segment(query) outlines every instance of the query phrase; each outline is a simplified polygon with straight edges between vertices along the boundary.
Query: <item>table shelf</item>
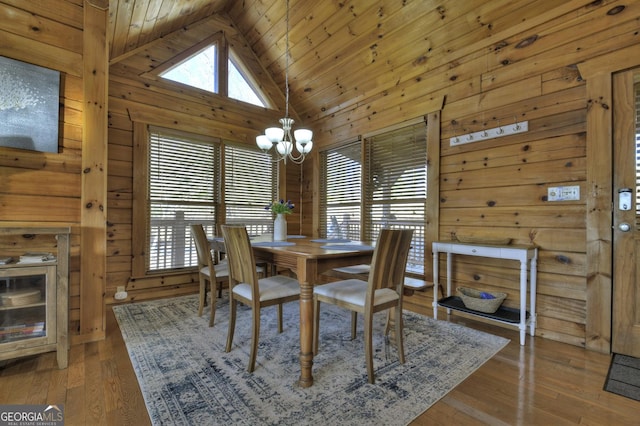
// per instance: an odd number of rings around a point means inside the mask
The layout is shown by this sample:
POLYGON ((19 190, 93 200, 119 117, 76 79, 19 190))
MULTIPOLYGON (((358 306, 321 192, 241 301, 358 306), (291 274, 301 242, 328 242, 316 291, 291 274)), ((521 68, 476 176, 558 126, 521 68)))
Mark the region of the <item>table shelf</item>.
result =
POLYGON ((17 306, 1 306, 0 304, 0 311, 19 310, 25 309, 26 308, 41 307, 46 306, 46 302, 42 301, 43 302, 40 302, 28 304, 17 306))
MULTIPOLYGON (((511 324, 519 324, 521 315, 519 309, 501 306, 495 313, 487 313, 467 308, 460 297, 456 296, 450 296, 438 300, 438 305, 442 307, 459 311, 511 324)), ((531 314, 527 311, 526 314, 526 319, 528 320, 531 314)))

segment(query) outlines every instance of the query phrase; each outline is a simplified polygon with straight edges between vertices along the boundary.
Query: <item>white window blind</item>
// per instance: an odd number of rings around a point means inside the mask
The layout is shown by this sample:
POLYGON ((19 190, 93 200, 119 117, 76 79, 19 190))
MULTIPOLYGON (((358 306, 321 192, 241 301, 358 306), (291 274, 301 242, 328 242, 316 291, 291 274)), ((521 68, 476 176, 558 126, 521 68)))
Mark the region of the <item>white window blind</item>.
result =
POLYGON ((203 223, 208 232, 213 233, 216 228, 217 209, 219 201, 220 145, 216 140, 169 130, 151 127, 150 132, 149 177, 148 251, 148 270, 153 271, 193 266, 197 264, 195 248, 189 227, 190 223, 203 223))
POLYGON ((354 240, 361 240, 361 196, 362 192, 361 181, 362 177, 361 152, 361 142, 359 141, 321 152, 320 205, 320 231, 322 236, 329 238, 346 238, 354 240))
POLYGON ((407 269, 418 274, 424 274, 424 232, 426 195, 426 127, 424 122, 365 138, 365 155, 363 199, 364 239, 375 241, 381 228, 404 229, 413 229, 414 231, 407 269))
POLYGON ((251 147, 225 143, 224 162, 224 177, 226 216, 226 223, 233 224, 246 224, 249 233, 256 235, 272 232, 273 224, 272 213, 264 208, 277 197, 277 163, 272 163, 272 156, 251 147))

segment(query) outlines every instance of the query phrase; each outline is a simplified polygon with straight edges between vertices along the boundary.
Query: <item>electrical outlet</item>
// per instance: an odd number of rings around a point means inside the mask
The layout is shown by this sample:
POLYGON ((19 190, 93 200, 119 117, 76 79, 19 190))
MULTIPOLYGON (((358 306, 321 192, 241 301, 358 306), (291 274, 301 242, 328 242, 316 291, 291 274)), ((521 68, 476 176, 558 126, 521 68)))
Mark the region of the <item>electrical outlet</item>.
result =
POLYGON ((114 299, 118 300, 122 300, 126 299, 128 295, 125 289, 125 286, 117 286, 117 290, 115 294, 114 295, 114 299))
POLYGON ((559 187, 548 187, 548 201, 571 201, 580 200, 580 186, 563 186, 559 187))

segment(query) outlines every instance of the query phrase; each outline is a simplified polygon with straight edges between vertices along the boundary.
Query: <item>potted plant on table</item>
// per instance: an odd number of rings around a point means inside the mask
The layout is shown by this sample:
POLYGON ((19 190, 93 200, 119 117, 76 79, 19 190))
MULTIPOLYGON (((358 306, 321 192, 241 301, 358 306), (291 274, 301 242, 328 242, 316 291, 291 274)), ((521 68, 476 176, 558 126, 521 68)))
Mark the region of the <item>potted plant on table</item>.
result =
POLYGON ((274 241, 282 241, 286 240, 287 236, 287 225, 285 217, 286 214, 291 214, 294 207, 294 205, 289 199, 285 202, 282 198, 280 201, 275 201, 271 203, 265 207, 266 210, 270 210, 276 216, 274 221, 273 236, 274 241))

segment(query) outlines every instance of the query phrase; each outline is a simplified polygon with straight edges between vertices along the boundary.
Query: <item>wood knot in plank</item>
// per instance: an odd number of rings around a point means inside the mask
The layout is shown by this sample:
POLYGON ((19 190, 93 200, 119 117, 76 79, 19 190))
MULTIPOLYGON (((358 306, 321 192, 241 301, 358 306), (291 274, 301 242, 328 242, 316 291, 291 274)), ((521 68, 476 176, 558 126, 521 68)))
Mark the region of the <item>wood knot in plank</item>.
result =
POLYGON ((497 42, 493 50, 496 52, 498 52, 505 48, 509 45, 508 42, 504 41, 497 42))
POLYGON ((533 44, 538 39, 538 35, 534 33, 534 35, 528 37, 522 40, 518 43, 515 46, 515 48, 519 49, 527 47, 533 44))
POLYGON ((623 5, 619 5, 607 11, 607 15, 612 16, 616 15, 622 12, 622 11, 627 7, 623 5))
POLYGON ((420 57, 416 58, 413 63, 414 66, 422 65, 427 62, 427 58, 428 59, 425 55, 421 55, 420 57))

